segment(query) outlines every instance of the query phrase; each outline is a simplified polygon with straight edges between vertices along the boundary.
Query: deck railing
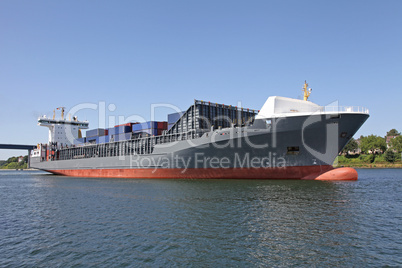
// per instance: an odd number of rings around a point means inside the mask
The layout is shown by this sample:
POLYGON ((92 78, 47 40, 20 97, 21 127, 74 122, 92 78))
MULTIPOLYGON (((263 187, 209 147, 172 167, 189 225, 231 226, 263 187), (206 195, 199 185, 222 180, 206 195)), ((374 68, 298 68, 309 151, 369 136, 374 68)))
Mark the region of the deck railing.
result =
POLYGON ((369 109, 364 107, 356 106, 324 106, 323 108, 323 112, 336 112, 343 113, 341 112, 352 113, 358 113, 369 114, 369 109))

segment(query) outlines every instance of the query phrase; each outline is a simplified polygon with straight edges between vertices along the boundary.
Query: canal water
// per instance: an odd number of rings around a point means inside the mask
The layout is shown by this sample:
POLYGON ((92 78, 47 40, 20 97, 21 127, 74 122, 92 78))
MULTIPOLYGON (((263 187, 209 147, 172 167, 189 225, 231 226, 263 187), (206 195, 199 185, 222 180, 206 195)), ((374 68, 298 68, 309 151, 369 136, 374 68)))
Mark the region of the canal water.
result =
POLYGON ((359 181, 353 182, 231 180, 141 180, 97 178, 75 178, 51 175, 37 171, 0 171, 0 267, 157 267, 263 267, 314 266, 357 267, 402 266, 402 169, 374 169, 370 170, 359 170, 359 181))

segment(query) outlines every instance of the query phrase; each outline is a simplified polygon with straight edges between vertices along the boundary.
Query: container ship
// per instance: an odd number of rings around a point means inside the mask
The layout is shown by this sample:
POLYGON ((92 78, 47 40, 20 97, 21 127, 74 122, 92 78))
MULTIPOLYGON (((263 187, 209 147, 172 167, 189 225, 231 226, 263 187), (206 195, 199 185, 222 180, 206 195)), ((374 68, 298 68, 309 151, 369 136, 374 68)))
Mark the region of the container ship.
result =
POLYGON ((269 97, 261 109, 256 110, 198 100, 194 101, 187 110, 169 115, 164 122, 151 121, 143 123, 133 122, 117 125, 108 129, 95 129, 86 131, 86 136, 82 137, 81 131, 89 127, 88 121, 79 121, 77 117, 64 118, 64 107, 60 107, 61 111, 61 118, 41 116, 38 120, 38 125, 49 127, 49 143, 39 144, 30 154, 30 167, 61 175, 84 177, 98 177, 159 179, 278 179, 343 180, 357 180, 357 172, 350 168, 333 168, 332 164, 342 149, 369 117, 369 110, 361 107, 321 106, 307 100, 311 92, 306 82, 303 87, 304 99, 297 99, 275 96, 269 97))

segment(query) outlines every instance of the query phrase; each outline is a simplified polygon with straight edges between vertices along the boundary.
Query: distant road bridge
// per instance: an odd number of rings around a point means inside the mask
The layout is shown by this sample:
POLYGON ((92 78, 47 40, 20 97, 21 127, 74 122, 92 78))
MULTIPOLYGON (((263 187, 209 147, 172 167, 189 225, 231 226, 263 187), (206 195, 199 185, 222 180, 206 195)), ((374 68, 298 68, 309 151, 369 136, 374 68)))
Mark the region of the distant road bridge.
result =
MULTIPOLYGON (((31 145, 13 144, 0 144, 0 149, 4 149, 21 150, 28 150, 28 156, 30 155, 32 149, 36 148, 38 146, 36 145, 31 145)), ((27 162, 28 168, 30 167, 29 158, 29 156, 28 159, 28 164, 27 162)))
POLYGON ((31 150, 37 147, 37 145, 30 145, 14 144, 0 144, 0 149, 6 149, 23 150, 31 150))

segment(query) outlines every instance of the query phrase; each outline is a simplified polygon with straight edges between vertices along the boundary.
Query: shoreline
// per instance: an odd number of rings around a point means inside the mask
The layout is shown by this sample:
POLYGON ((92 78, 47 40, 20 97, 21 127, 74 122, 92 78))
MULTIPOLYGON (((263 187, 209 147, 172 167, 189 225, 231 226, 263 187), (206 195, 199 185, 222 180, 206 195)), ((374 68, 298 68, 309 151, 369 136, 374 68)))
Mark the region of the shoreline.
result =
POLYGON ((360 165, 341 165, 333 166, 334 168, 349 167, 356 169, 379 169, 383 168, 396 169, 400 169, 402 168, 402 164, 364 164, 360 165))
POLYGON ((40 169, 31 168, 28 168, 24 169, 0 169, 0 171, 18 171, 16 170, 21 171, 29 171, 38 170, 40 169))

